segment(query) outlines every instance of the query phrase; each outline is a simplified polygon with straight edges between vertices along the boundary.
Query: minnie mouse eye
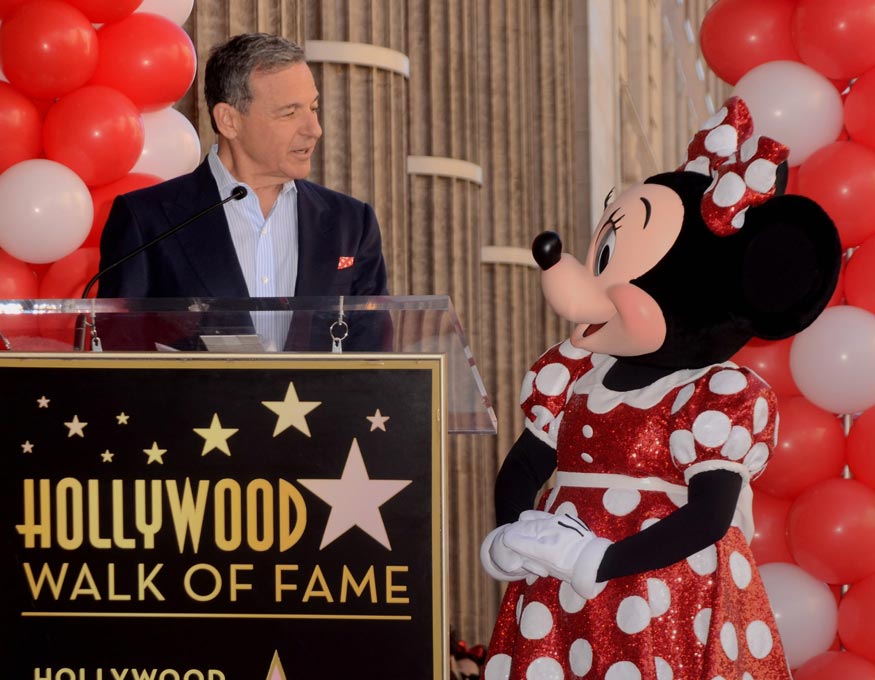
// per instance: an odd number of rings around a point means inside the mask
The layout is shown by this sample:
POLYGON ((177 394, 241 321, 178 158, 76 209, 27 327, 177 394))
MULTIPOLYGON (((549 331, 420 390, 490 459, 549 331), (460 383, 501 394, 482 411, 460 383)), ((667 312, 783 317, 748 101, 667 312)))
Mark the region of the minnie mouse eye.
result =
POLYGON ((612 257, 616 247, 616 227, 611 223, 604 232, 599 242, 595 252, 594 265, 594 273, 597 277, 606 269, 612 257))

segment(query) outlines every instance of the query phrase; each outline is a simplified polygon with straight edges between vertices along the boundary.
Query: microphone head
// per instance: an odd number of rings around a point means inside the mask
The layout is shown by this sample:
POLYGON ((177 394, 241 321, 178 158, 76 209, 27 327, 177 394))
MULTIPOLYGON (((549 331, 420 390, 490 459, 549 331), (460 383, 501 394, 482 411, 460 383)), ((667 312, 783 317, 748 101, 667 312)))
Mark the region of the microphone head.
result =
POLYGON ((238 185, 233 188, 231 192, 230 197, 235 200, 240 200, 244 198, 248 193, 247 189, 243 185, 238 185))

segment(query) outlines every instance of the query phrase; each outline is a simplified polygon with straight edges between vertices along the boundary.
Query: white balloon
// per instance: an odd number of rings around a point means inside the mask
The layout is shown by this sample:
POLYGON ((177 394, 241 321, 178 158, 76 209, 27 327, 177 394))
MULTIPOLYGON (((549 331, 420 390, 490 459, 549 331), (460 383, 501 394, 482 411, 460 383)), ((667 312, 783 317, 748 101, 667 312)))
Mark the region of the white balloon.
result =
POLYGON ((185 174, 195 169, 200 161, 201 148, 197 133, 186 117, 171 107, 152 112, 144 112, 142 116, 145 134, 143 151, 131 171, 135 173, 145 173, 158 176, 165 180, 185 174))
POLYGON ((836 140, 843 127, 843 104, 837 88, 823 75, 806 65, 791 61, 775 61, 762 64, 750 70, 737 83, 732 94, 741 97, 750 109, 754 124, 754 134, 770 137, 788 146, 790 151, 788 161, 791 166, 799 165, 818 149, 836 140))
POLYGON ((828 308, 806 329, 794 337, 790 353, 790 370, 797 387, 808 400, 824 409, 837 414, 851 414, 860 412, 875 404, 875 315, 863 309, 845 305, 828 308))
POLYGON ((795 564, 777 562, 761 565, 759 569, 775 618, 789 667, 796 670, 811 658, 828 650, 835 639, 838 622, 838 605, 828 585, 818 580, 795 564))
POLYGON ((143 0, 142 4, 137 8, 136 13, 149 13, 161 15, 180 25, 184 24, 192 10, 194 0, 143 0))
POLYGON ((88 188, 79 176, 65 165, 46 159, 31 159, 13 165, 0 175, 0 206, 4 207, 0 220, 0 248, 19 260, 36 264, 53 262, 73 252, 84 242, 91 228, 93 216, 93 204, 88 188))

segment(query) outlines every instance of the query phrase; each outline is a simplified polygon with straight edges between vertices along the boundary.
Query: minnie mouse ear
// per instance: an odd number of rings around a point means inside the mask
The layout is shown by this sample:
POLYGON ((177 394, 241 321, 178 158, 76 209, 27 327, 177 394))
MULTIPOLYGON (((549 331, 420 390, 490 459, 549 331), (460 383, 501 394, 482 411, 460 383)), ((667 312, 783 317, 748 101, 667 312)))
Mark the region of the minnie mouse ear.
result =
POLYGON ((751 323, 751 333, 764 339, 779 339, 789 337, 807 327, 824 309, 835 289, 841 265, 842 251, 837 231, 829 216, 814 202, 802 196, 788 195, 774 198, 748 212, 746 225, 742 232, 746 237, 741 274, 742 298, 745 309, 737 311, 751 323))

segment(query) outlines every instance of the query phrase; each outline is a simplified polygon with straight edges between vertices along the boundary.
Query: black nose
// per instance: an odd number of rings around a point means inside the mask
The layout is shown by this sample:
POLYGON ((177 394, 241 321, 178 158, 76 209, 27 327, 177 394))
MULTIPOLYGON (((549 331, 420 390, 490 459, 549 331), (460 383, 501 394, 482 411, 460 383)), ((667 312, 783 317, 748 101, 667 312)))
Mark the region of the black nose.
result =
POLYGON ((552 231, 546 231, 538 235, 534 240, 532 246, 532 253, 537 263, 543 270, 547 270, 559 261, 562 251, 562 246, 561 239, 557 233, 552 231))

